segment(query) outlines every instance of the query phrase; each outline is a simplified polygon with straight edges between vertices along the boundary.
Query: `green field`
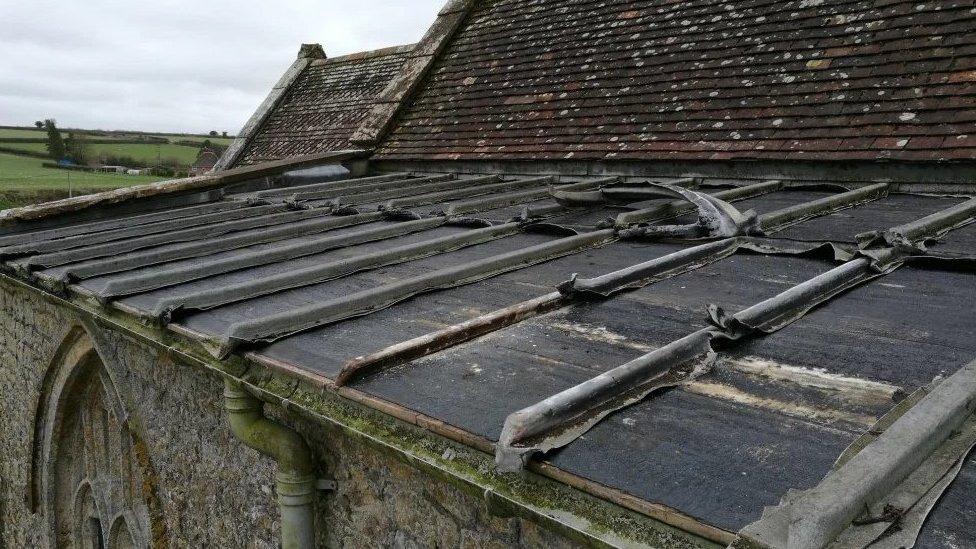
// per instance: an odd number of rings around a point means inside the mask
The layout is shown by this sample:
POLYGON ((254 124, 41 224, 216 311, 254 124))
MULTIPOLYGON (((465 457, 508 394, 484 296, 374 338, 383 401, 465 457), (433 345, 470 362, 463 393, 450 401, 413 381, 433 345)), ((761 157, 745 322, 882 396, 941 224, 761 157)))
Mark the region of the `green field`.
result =
MULTIPOLYGON (((132 176, 45 168, 41 165, 50 160, 2 152, 0 156, 0 209, 68 197, 69 187, 74 195, 83 194, 159 181, 166 178, 147 176, 132 176)), ((79 134, 84 135, 90 140, 144 140, 150 137, 166 138, 169 143, 89 143, 90 159, 100 163, 114 163, 112 157, 129 157, 140 167, 154 167, 159 161, 168 166, 173 159, 184 171, 195 162, 201 145, 208 140, 213 144, 228 145, 235 139, 194 135, 144 134, 125 132, 108 132, 77 130, 79 134), (179 145, 175 142, 193 142, 197 146, 179 145)), ((46 139, 46 131, 30 128, 0 128, 0 139, 46 139)), ((31 153, 46 153, 45 143, 12 142, 0 142, 0 147, 31 153)), ((72 130, 62 129, 61 133, 66 137, 72 130)))
MULTIPOLYGON (((212 143, 220 145, 229 145, 234 141, 234 137, 213 137, 197 135, 151 134, 140 134, 120 132, 113 132, 102 135, 103 132, 78 131, 90 139, 107 140, 113 139, 126 140, 137 140, 141 138, 163 138, 172 143, 183 141, 190 141, 201 145, 208 140, 212 143)), ((0 138, 46 139, 46 131, 27 128, 0 128, 0 138)), ((71 130, 61 129, 62 136, 66 137, 71 130)))
POLYGON ((72 194, 88 194, 94 192, 155 182, 165 178, 149 176, 130 176, 114 174, 70 171, 43 167, 45 160, 0 153, 0 209, 66 197, 70 187, 72 194))

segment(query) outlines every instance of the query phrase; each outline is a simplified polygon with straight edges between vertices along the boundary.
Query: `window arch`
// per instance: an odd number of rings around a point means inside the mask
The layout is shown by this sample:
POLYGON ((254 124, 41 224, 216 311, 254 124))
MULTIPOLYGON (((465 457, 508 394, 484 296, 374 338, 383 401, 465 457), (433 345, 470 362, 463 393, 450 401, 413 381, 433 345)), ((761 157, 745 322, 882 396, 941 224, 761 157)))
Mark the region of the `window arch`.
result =
POLYGON ((55 355, 45 377, 35 420, 33 479, 29 499, 35 512, 43 511, 47 523, 50 546, 101 549, 149 547, 152 528, 161 521, 154 520, 151 511, 160 509, 153 495, 147 493, 145 453, 136 450, 139 440, 130 429, 128 411, 103 356, 110 361, 113 357, 100 352, 90 328, 80 325, 71 328, 55 355))

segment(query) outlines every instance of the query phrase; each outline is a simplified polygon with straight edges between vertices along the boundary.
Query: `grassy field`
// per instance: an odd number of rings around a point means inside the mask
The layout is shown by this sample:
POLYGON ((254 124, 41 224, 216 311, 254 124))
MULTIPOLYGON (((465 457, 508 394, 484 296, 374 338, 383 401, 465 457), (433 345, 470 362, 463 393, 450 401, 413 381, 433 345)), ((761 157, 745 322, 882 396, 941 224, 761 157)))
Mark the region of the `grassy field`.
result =
MULTIPOLYGON (((92 139, 106 140, 113 139, 135 140, 144 137, 164 138, 170 143, 185 141, 193 142, 201 145, 208 140, 212 143, 220 145, 229 145, 234 141, 234 137, 214 137, 194 135, 150 134, 128 134, 124 132, 112 133, 105 135, 92 134, 82 131, 81 133, 92 139)), ((0 128, 0 138, 46 139, 46 131, 27 128, 0 128)), ((66 137, 70 130, 61 130, 62 136, 66 137)))
POLYGON ((68 197, 69 183, 73 195, 83 194, 159 181, 165 178, 147 176, 131 176, 103 173, 78 172, 42 167, 43 160, 0 153, 0 209, 68 197))
MULTIPOLYGON (((72 194, 77 195, 142 184, 161 180, 166 178, 147 176, 135 176, 62 170, 43 167, 44 159, 5 153, 0 153, 0 209, 68 197, 69 183, 72 194)), ((167 139, 168 143, 112 143, 89 144, 92 159, 104 158, 106 162, 111 162, 108 156, 132 158, 141 167, 151 167, 156 165, 159 158, 165 164, 173 158, 184 170, 196 160, 201 145, 208 140, 214 144, 228 145, 234 141, 233 137, 224 138, 193 135, 141 134, 122 132, 113 133, 78 131, 92 140, 137 140, 149 137, 159 137, 167 139), (197 146, 177 145, 176 142, 192 142, 197 146)), ((0 138, 13 139, 46 139, 45 131, 31 128, 0 128, 0 138)), ((5 148, 34 153, 46 153, 46 145, 42 143, 11 142, 0 142, 5 148)), ((61 129, 62 134, 66 137, 70 130, 61 129)))

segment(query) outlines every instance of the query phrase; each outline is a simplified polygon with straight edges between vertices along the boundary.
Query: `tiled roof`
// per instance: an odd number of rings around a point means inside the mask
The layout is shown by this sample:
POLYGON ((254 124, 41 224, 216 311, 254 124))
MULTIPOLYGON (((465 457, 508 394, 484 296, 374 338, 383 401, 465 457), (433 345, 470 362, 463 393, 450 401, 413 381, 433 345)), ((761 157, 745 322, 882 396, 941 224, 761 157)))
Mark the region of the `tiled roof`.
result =
POLYGON ((304 69, 247 144, 235 165, 247 165, 286 158, 349 148, 349 138, 372 107, 375 99, 399 70, 413 46, 404 46, 334 58, 314 60, 304 69))
POLYGON ((429 78, 378 150, 380 159, 841 159, 951 160, 976 158, 976 9, 972 0, 907 1, 887 0, 689 0, 497 0, 476 3, 464 25, 432 68, 429 78))

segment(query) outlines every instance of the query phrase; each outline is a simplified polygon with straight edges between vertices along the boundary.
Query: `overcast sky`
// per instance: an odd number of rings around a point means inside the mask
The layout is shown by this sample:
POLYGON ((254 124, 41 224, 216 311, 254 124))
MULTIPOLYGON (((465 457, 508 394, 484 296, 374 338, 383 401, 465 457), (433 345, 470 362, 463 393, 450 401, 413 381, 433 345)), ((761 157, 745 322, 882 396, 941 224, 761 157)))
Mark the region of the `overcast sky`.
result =
POLYGON ((236 133, 294 59, 302 42, 320 42, 330 56, 415 42, 422 36, 446 0, 155 0, 151 2, 114 0, 0 0, 0 105, 0 125, 29 125, 40 119, 56 117, 61 127, 201 133, 214 130, 236 133))

